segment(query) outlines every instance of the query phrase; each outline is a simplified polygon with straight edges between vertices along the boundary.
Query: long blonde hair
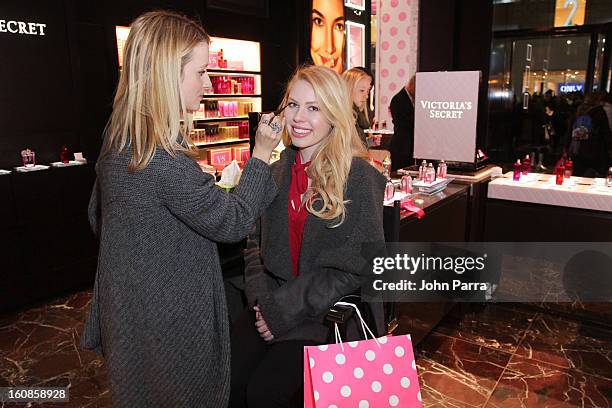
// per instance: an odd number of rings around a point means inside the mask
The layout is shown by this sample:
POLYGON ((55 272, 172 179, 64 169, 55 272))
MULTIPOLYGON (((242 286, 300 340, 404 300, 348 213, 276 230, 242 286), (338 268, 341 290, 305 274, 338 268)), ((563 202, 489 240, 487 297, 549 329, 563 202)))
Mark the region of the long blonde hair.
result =
MULTIPOLYGON (((354 123, 352 104, 347 88, 340 75, 330 68, 312 65, 299 68, 288 83, 281 105, 283 107, 287 105, 290 92, 297 81, 303 80, 310 84, 314 90, 316 101, 324 116, 332 126, 330 133, 323 141, 321 146, 315 154, 306 172, 312 181, 310 190, 305 196, 313 198, 306 201, 306 209, 318 218, 337 221, 332 227, 339 226, 345 220, 346 210, 344 196, 347 181, 353 157, 367 158, 367 153, 357 133, 354 123), (319 211, 313 207, 316 202, 323 203, 319 211)), ((282 136, 282 140, 286 147, 291 145, 291 139, 285 127, 282 136)))
POLYGON ((189 137, 192 124, 192 115, 187 112, 180 86, 184 66, 192 57, 192 51, 201 42, 210 43, 210 38, 201 25, 183 15, 168 11, 152 11, 139 16, 132 24, 124 49, 124 63, 113 104, 113 111, 104 131, 103 155, 114 150, 121 152, 127 147, 131 147, 132 155, 129 165, 129 171, 143 170, 153 157, 158 145, 173 156, 180 151, 193 155, 194 146, 189 137), (185 122, 181 126, 181 117, 185 122))
MULTIPOLYGON (((357 90, 358 83, 363 79, 368 79, 372 80, 371 76, 361 69, 357 68, 352 68, 345 71, 342 75, 342 77, 345 81, 352 101, 357 90)), ((363 112, 367 112, 367 101, 365 101, 362 106, 358 106, 359 110, 363 112)), ((367 119, 367 115, 365 115, 366 121, 367 119)))

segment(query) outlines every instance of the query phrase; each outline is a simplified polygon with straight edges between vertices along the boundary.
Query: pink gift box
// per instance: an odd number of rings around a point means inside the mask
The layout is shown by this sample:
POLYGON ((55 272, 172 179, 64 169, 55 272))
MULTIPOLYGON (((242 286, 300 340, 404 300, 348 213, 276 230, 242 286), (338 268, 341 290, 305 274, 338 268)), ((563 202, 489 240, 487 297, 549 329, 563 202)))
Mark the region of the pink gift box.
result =
POLYGON ((217 148, 211 149, 207 151, 207 155, 208 163, 213 166, 218 170, 221 170, 231 163, 232 159, 232 149, 229 147, 225 148, 217 148))

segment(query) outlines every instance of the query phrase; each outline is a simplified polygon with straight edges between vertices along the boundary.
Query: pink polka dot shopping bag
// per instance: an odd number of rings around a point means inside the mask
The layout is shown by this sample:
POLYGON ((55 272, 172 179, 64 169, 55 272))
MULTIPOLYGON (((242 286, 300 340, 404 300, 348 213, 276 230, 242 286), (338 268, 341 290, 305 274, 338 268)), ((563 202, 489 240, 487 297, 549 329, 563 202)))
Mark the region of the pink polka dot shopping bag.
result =
POLYGON ((421 395, 416 365, 410 335, 388 336, 376 339, 363 320, 356 306, 350 303, 338 302, 337 305, 351 306, 355 309, 362 325, 365 337, 366 328, 372 338, 368 340, 343 343, 339 337, 339 332, 336 325, 336 344, 304 347, 304 408, 380 408, 387 407, 422 408, 421 395))

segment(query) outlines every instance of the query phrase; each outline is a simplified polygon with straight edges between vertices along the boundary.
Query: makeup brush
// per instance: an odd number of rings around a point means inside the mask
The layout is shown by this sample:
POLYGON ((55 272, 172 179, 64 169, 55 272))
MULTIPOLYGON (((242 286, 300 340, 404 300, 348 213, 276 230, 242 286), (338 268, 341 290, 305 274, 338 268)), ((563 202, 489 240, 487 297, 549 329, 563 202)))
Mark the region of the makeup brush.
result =
POLYGON ((285 105, 285 106, 273 112, 274 114, 273 118, 272 119, 277 116, 279 116, 282 112, 288 105, 285 105))

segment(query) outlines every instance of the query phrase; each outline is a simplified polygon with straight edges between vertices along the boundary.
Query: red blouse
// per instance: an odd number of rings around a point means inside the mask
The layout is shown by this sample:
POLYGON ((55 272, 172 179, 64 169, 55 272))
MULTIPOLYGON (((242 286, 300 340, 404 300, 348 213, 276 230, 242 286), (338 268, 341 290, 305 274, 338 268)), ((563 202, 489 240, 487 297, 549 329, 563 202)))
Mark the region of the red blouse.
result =
POLYGON ((304 164, 301 163, 300 153, 297 153, 295 162, 292 166, 291 179, 288 200, 288 223, 290 252, 292 261, 292 271, 294 276, 299 276, 299 258, 305 223, 308 215, 307 209, 301 205, 301 195, 305 193, 308 187, 308 177, 305 170, 310 165, 310 161, 304 164))

